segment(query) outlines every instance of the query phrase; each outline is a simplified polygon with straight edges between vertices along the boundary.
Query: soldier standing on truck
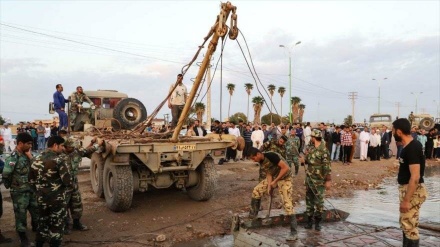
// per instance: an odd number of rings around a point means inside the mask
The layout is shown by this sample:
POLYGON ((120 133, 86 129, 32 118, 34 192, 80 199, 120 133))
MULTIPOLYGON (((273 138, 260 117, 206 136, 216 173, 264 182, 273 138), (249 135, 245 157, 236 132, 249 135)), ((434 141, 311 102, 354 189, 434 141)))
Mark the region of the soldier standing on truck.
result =
POLYGON ((174 85, 176 84, 172 84, 170 88, 170 92, 172 92, 169 98, 168 99, 168 107, 171 109, 172 117, 171 127, 176 127, 181 114, 187 99, 187 90, 186 86, 182 83, 183 78, 183 74, 178 74, 177 77, 177 86, 174 85))
MULTIPOLYGON (((67 213, 69 213, 73 220, 73 224, 72 228, 75 230, 84 231, 88 230, 87 226, 83 225, 80 221, 82 215, 83 209, 81 197, 77 175, 78 175, 79 166, 82 160, 82 157, 86 157, 90 155, 94 152, 98 150, 99 146, 102 145, 102 141, 98 144, 94 138, 90 144, 87 148, 78 148, 75 141, 71 138, 69 138, 64 142, 65 152, 66 155, 63 156, 69 169, 69 171, 72 181, 72 187, 67 189, 66 194, 67 213)), ((64 234, 70 234, 69 223, 70 219, 69 214, 66 218, 66 224, 64 234)))
POLYGON ((262 153, 259 149, 252 147, 250 151, 250 159, 260 164, 266 174, 266 178, 263 180, 253 189, 251 203, 251 208, 248 216, 252 219, 257 217, 261 202, 261 197, 267 192, 271 197, 274 188, 278 187, 279 193, 283 202, 283 206, 286 212, 291 218, 291 229, 289 237, 285 240, 290 241, 297 240, 297 222, 294 211, 292 193, 292 178, 290 174, 291 172, 286 162, 281 158, 279 154, 271 152, 262 153))
POLYGON ((408 117, 408 119, 411 125, 412 126, 415 119, 415 117, 412 111, 411 112, 408 117))
POLYGON ((77 116, 81 111, 83 107, 82 105, 84 101, 88 102, 92 108, 92 106, 94 106, 93 102, 83 93, 83 89, 81 86, 77 86, 76 91, 70 96, 70 100, 71 102, 69 111, 70 117, 70 126, 73 128, 75 125, 75 121, 77 116))
POLYGON ((301 163, 307 163, 306 180, 306 215, 308 216, 306 229, 311 229, 313 224, 313 216, 315 221, 315 230, 319 231, 321 230, 320 221, 321 223, 324 204, 324 193, 325 189, 329 189, 331 185, 331 175, 330 154, 322 139, 321 131, 317 130, 313 130, 311 134, 311 144, 306 153, 305 159, 301 157, 301 163))

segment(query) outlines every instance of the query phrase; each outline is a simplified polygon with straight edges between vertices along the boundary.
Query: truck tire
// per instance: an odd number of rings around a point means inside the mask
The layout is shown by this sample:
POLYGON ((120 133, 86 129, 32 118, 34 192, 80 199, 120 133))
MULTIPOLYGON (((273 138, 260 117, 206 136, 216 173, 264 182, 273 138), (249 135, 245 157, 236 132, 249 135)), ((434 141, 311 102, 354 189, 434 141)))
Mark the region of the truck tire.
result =
POLYGON ((106 165, 104 168, 104 194, 106 202, 107 207, 111 210, 115 212, 122 212, 127 210, 131 207, 133 195, 133 176, 132 171, 130 166, 126 165, 106 165))
POLYGON ((104 162, 101 156, 101 154, 97 153, 93 153, 91 157, 90 174, 90 176, 92 188, 95 194, 100 198, 104 198, 103 183, 103 172, 104 162))
POLYGON ((143 104, 139 100, 132 98, 125 98, 120 101, 116 106, 113 112, 113 117, 119 122, 121 126, 117 123, 112 123, 112 127, 116 129, 122 128, 123 129, 131 129, 140 123, 146 120, 147 116, 147 111, 143 104))
POLYGON ((217 185, 217 176, 218 178, 217 172, 214 166, 214 160, 210 157, 206 157, 202 162, 196 170, 198 178, 198 184, 192 187, 187 188, 188 196, 192 199, 198 201, 205 201, 210 199, 214 195, 217 185))
POLYGON ((420 128, 426 130, 424 131, 428 131, 433 128, 435 124, 433 120, 434 119, 428 118, 430 117, 426 117, 422 119, 421 120, 419 124, 419 126, 420 128))

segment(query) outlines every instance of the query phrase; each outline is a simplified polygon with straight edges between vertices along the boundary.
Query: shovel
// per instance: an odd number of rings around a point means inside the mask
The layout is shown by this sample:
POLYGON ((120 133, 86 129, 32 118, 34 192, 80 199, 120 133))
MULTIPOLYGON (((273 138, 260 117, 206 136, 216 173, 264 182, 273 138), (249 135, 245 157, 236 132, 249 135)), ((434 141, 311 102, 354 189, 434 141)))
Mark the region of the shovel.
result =
POLYGON ((272 223, 272 219, 270 217, 270 213, 272 204, 273 192, 272 193, 270 196, 269 203, 268 212, 266 216, 262 221, 262 225, 267 226, 267 225, 271 225, 272 223))

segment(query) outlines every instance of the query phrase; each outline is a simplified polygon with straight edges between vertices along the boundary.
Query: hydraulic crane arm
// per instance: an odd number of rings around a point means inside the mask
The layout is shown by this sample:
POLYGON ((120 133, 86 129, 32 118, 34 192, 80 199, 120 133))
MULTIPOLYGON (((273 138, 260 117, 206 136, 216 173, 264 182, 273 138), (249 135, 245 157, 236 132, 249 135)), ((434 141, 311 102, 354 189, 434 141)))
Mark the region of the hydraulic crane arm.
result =
POLYGON ((212 38, 208 46, 207 51, 198 72, 192 88, 190 93, 185 104, 177 125, 174 130, 173 135, 171 139, 172 142, 177 142, 179 134, 182 128, 184 121, 188 115, 189 111, 199 87, 204 74, 209 65, 210 59, 212 55, 215 51, 220 37, 224 37, 226 35, 228 28, 226 22, 231 12, 232 12, 231 19, 231 24, 229 28, 229 38, 233 40, 237 38, 238 34, 237 22, 236 7, 229 2, 221 4, 221 9, 220 13, 217 18, 216 22, 208 34, 208 37, 212 35, 212 38))

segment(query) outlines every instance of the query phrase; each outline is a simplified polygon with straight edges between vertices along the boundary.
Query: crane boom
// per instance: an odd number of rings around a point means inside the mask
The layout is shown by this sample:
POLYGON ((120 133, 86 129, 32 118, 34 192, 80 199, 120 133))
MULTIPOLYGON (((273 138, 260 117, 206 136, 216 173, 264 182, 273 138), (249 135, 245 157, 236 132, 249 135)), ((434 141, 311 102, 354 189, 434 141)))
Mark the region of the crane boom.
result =
POLYGON ((220 37, 224 37, 226 34, 228 29, 226 23, 226 22, 232 10, 231 23, 229 33, 229 38, 234 39, 238 36, 237 20, 237 16, 235 13, 236 9, 237 8, 230 3, 231 2, 221 3, 221 10, 216 22, 210 31, 209 35, 213 35, 208 46, 207 51, 198 72, 192 88, 190 92, 181 114, 176 127, 175 127, 171 141, 176 142, 178 141, 178 137, 183 125, 184 121, 188 114, 194 100, 196 94, 200 85, 201 81, 210 62, 210 58, 215 51, 220 37))

